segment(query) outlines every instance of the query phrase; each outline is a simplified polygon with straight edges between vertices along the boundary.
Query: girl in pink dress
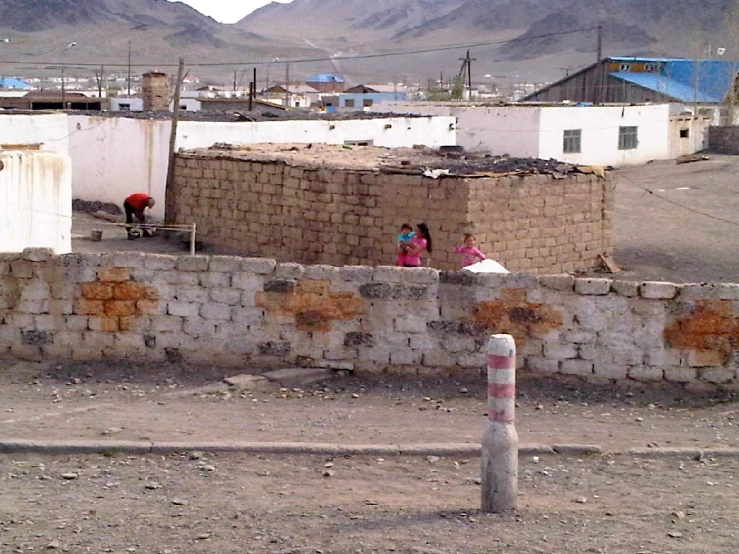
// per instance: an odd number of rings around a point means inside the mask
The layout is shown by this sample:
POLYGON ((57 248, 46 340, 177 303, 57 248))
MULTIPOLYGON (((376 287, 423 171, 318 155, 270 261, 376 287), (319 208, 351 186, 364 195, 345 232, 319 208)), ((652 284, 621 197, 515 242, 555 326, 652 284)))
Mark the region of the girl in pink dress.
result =
POLYGON ((424 250, 431 254, 432 250, 432 240, 427 225, 424 223, 419 223, 417 226, 415 235, 411 240, 406 250, 404 264, 405 267, 421 267, 421 256, 424 250))
POLYGON ((486 256, 475 246, 476 240, 475 235, 467 233, 463 236, 455 249, 455 253, 462 254, 461 265, 462 268, 486 259, 486 256))

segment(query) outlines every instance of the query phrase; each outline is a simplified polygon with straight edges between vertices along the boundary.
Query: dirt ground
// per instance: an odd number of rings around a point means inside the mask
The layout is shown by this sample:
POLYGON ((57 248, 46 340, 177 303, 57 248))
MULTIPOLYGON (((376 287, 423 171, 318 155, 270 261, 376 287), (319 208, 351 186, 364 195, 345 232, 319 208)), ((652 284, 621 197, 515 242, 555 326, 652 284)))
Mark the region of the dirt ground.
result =
MULTIPOLYGON (((634 447, 739 448, 739 400, 734 393, 711 393, 635 383, 627 387, 563 379, 534 379, 519 375, 517 425, 520 445, 599 444, 605 453, 586 456, 520 456, 518 510, 506 515, 480 513, 480 470, 478 458, 250 455, 185 451, 165 456, 93 455, 0 455, 0 552, 223 553, 313 554, 394 552, 420 554, 522 553, 671 554, 736 552, 739 535, 739 457, 637 456, 624 453, 634 447)), ((29 363, 0 359, 0 439, 195 441, 293 441, 350 444, 478 443, 486 426, 484 376, 477 373, 447 377, 348 376, 305 387, 275 385, 253 390, 224 390, 220 379, 243 370, 159 365, 29 363)), ((681 165, 663 161, 617 172, 616 261, 626 268, 615 278, 684 281, 734 281, 739 274, 737 204, 732 180, 739 158, 715 157, 710 161, 681 165), (666 197, 662 200, 642 189, 646 188, 666 197)), ((90 229, 104 227, 87 214, 75 214, 74 251, 142 250, 152 252, 179 252, 183 246, 157 238, 128 241, 122 228, 106 226, 102 243, 89 241, 90 229)))
MULTIPOLYGON (((492 552, 633 554, 734 553, 739 535, 738 458, 680 455, 647 457, 624 454, 625 449, 642 446, 739 447, 739 400, 734 393, 693 393, 643 385, 615 388, 574 380, 520 379, 516 427, 521 445, 571 443, 602 444, 605 454, 585 456, 528 455, 520 457, 518 509, 513 514, 491 515, 480 513, 480 467, 478 458, 256 455, 186 451, 164 456, 130 456, 109 452, 99 455, 0 455, 0 550, 10 552, 57 550, 68 552, 216 553, 292 553, 401 552, 424 554, 492 552)), ((444 442, 479 442, 486 423, 484 377, 479 374, 453 377, 347 376, 299 388, 276 385, 255 390, 223 391, 219 379, 239 370, 169 366, 146 367, 94 364, 36 364, 4 359, 0 373, 0 438, 214 441, 294 441, 369 444, 444 442)))

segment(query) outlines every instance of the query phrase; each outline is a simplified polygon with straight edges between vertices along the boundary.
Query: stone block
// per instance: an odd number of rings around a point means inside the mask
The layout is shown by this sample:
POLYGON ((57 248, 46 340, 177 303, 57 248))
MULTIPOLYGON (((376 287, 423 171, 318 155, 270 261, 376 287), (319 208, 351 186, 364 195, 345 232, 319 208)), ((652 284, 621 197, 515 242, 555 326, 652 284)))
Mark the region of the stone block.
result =
POLYGON ((544 357, 550 359, 555 359, 560 360, 577 358, 578 353, 577 348, 574 344, 551 343, 545 343, 543 346, 544 357))
POLYGON ((195 318, 199 316, 200 304, 194 302, 176 301, 171 301, 167 303, 167 314, 182 317, 195 318))
POLYGON ((15 311, 28 314, 44 314, 48 312, 49 300, 32 300, 24 299, 19 301, 15 307, 15 311))
POLYGON ((537 356, 535 357, 524 357, 524 370, 530 371, 534 373, 543 374, 554 374, 559 373, 560 368, 560 364, 559 360, 542 358, 537 356))
POLYGON ((690 383, 696 381, 698 377, 698 372, 697 368, 674 365, 675 366, 667 366, 662 368, 664 372, 664 379, 669 382, 682 383, 690 383))
POLYGON ((688 365, 691 367, 699 367, 722 366, 724 363, 724 356, 720 351, 706 350, 690 350, 687 357, 688 365))
POLYGON ((739 300, 739 284, 729 283, 706 283, 702 284, 688 284, 679 286, 679 290, 678 299, 682 301, 711 300, 739 300))
POLYGON ((407 268, 403 268, 394 266, 378 266, 374 268, 372 280, 377 283, 399 283, 403 281, 403 275, 407 268))
POLYGON ((90 316, 88 320, 88 328, 92 331, 103 333, 115 333, 120 330, 118 317, 96 316, 90 316))
POLYGON ((629 378, 637 381, 658 382, 664 380, 664 370, 661 368, 643 365, 637 365, 629 368, 628 375, 629 378))
POLYGON ((265 283, 265 276, 249 273, 236 273, 232 275, 231 283, 231 287, 241 290, 254 292, 263 290, 265 283))
POLYGON ((144 261, 144 268, 149 270, 160 271, 171 271, 175 269, 178 257, 177 256, 157 254, 146 254, 144 261))
POLYGON ((166 283, 172 285, 185 285, 198 286, 200 282, 200 274, 196 272, 171 271, 165 273, 163 277, 166 283))
POLYGON ((151 330, 158 333, 181 333, 183 330, 183 320, 181 317, 168 315, 155 315, 150 317, 151 326, 151 330))
POLYGON ((292 350, 291 342, 283 341, 269 341, 258 345, 258 351, 260 355, 271 356, 287 356, 292 350))
POLYGON ((699 371, 699 379, 702 381, 714 384, 721 384, 733 381, 737 376, 737 371, 734 369, 722 367, 716 367, 712 368, 701 368, 699 371))
POLYGON ((231 320, 232 310, 231 306, 220 304, 210 303, 212 304, 203 304, 200 308, 200 314, 205 320, 227 321, 231 320))
POLYGON ((355 347, 360 346, 371 347, 375 346, 376 342, 374 336, 368 333, 350 332, 346 334, 344 340, 344 346, 349 347, 355 347))
POLYGON ((209 298, 214 302, 234 306, 241 304, 242 291, 237 289, 229 288, 214 288, 209 291, 209 298))
POLYGON ((34 263, 24 260, 18 260, 10 262, 10 271, 12 276, 21 279, 31 279, 34 275, 34 263))
POLYGON ((681 364, 682 353, 678 350, 668 349, 655 349, 646 351, 645 363, 648 365, 657 367, 666 366, 680 366, 681 364))
POLYGON ((395 330, 399 332, 416 334, 426 332, 427 327, 425 318, 417 317, 412 315, 408 315, 403 317, 397 318, 394 322, 395 330))
POLYGON ((21 292, 21 300, 29 300, 33 301, 48 300, 51 296, 51 291, 49 285, 45 282, 37 279, 33 279, 24 283, 21 292))
POLYGON ((542 286, 549 289, 560 291, 573 291, 574 289, 575 278, 573 276, 566 274, 559 275, 545 275, 539 276, 539 281, 542 286))
POLYGON ((277 264, 274 259, 262 258, 243 258, 241 264, 241 271, 261 275, 269 275, 275 272, 277 264))
POLYGON ((575 280, 574 290, 577 294, 586 295, 606 295, 611 291, 612 280, 607 279, 589 278, 579 278, 575 280))
POLYGON ((596 377, 612 380, 623 380, 627 379, 629 371, 629 366, 621 364, 611 363, 595 363, 594 368, 594 373, 596 377))
POLYGON ((676 284, 665 282, 657 282, 649 281, 641 283, 640 292, 641 297, 648 299, 671 299, 675 298, 678 292, 678 287, 676 284))
POLYGON ((614 280, 611 286, 611 288, 615 294, 624 297, 635 297, 639 296, 640 286, 639 282, 628 281, 614 280))
POLYGON ((242 271, 243 258, 232 256, 211 256, 209 263, 209 271, 213 272, 230 273, 238 272, 242 271))
POLYGON ((55 256, 53 250, 49 248, 27 248, 22 251, 21 258, 31 262, 46 262, 52 260, 55 256))
POLYGON ((276 266, 275 273, 275 277, 278 279, 300 279, 305 271, 305 267, 303 265, 295 263, 281 263, 276 266))
POLYGON ((560 364, 560 373, 570 375, 591 376, 594 371, 594 365, 591 361, 576 359, 565 359, 560 364))
POLYGON ((130 316, 137 314, 136 301, 111 300, 104 303, 104 311, 105 315, 113 317, 130 316))
POLYGON ((338 279, 339 275, 339 269, 336 267, 328 265, 311 265, 309 266, 305 266, 305 270, 302 277, 303 279, 318 280, 328 280, 330 281, 338 279))
POLYGON ((117 266, 115 267, 102 267, 97 270, 97 279, 101 282, 122 282, 129 281, 131 278, 130 268, 126 267, 117 266))
POLYGON ((232 312, 232 321, 235 323, 249 326, 250 325, 258 325, 262 323, 264 319, 265 313, 263 309, 251 307, 235 308, 232 312))
POLYGON ((197 349, 202 351, 206 356, 209 352, 212 357, 219 350, 213 348, 213 338, 216 333, 218 321, 208 321, 201 318, 185 318, 183 326, 183 332, 190 337, 190 342, 186 345, 191 349, 197 349), (210 348, 202 348, 203 345, 206 345, 210 348), (202 341, 200 342, 191 342, 193 341, 202 341))
POLYGON ((210 271, 199 274, 200 285, 207 288, 226 288, 231 286, 231 280, 232 278, 230 273, 218 272, 214 272, 211 266, 210 271))
POLYGON ((414 284, 431 285, 438 283, 440 279, 440 271, 432 268, 422 267, 417 268, 404 268, 403 275, 403 282, 414 284))
POLYGON ((457 361, 457 365, 464 368, 479 368, 481 371, 486 370, 486 363, 487 361, 485 352, 467 352, 458 356, 457 361))
POLYGON ((463 352, 475 352, 477 349, 475 339, 471 337, 455 336, 446 336, 441 341, 441 346, 448 352, 456 353, 463 352))
POLYGON ((410 350, 409 348, 404 350, 393 350, 390 354, 390 363, 397 365, 420 365, 422 358, 422 353, 410 350))
POLYGON ((111 265, 121 268, 138 268, 143 269, 145 266, 145 262, 146 254, 139 252, 120 252, 112 255, 111 265))
POLYGON ((373 362, 377 364, 382 364, 387 365, 390 361, 390 350, 384 346, 377 345, 373 347, 359 347, 358 360, 366 362, 373 362))
POLYGON ((340 268, 339 269, 339 274, 342 280, 349 282, 365 283, 369 283, 372 279, 374 269, 372 267, 364 266, 345 266, 340 268))
POLYGON ((176 270, 184 272, 200 272, 208 270, 209 256, 198 255, 194 256, 179 256, 176 263, 176 270))

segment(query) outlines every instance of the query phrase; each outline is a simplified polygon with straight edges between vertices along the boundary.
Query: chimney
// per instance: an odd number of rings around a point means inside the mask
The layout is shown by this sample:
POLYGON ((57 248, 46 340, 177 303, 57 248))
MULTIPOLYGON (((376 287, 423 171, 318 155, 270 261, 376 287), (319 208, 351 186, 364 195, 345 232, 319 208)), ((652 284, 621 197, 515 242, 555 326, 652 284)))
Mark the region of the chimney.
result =
POLYGON ((164 73, 158 72, 150 72, 143 75, 143 84, 142 88, 143 98, 143 107, 144 111, 169 111, 170 97, 168 76, 164 73))

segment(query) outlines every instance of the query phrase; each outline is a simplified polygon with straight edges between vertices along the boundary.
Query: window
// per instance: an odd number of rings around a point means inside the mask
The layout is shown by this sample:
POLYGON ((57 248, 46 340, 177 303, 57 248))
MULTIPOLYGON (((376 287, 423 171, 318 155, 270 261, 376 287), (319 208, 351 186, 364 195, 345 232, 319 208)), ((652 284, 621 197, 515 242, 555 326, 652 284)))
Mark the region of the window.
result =
POLYGON ((619 129, 618 150, 625 150, 636 149, 638 145, 637 126, 621 126, 619 129))
POLYGON ((373 99, 363 99, 363 107, 371 107, 373 104, 373 99))
POLYGON ((131 105, 128 103, 120 103, 119 106, 119 110, 122 111, 130 111, 131 109, 131 105))
POLYGON ((345 99, 345 107, 350 108, 354 108, 355 106, 355 100, 353 99, 345 99))
POLYGON ((659 64, 655 63, 645 63, 644 66, 644 72, 651 73, 658 72, 659 70, 659 64))
POLYGON ((373 140, 369 139, 370 140, 346 140, 344 141, 344 145, 351 146, 373 146, 373 140))
POLYGON ((563 137, 563 153, 581 153, 581 132, 580 128, 575 130, 564 130, 563 137))
POLYGON ((631 70, 631 64, 629 63, 621 63, 619 67, 619 72, 630 72, 631 70))
POLYGON ((680 132, 680 138, 689 138, 689 129, 681 129, 680 132))

